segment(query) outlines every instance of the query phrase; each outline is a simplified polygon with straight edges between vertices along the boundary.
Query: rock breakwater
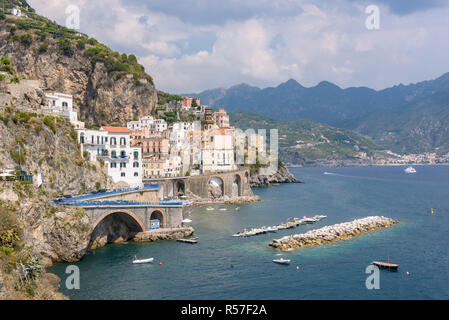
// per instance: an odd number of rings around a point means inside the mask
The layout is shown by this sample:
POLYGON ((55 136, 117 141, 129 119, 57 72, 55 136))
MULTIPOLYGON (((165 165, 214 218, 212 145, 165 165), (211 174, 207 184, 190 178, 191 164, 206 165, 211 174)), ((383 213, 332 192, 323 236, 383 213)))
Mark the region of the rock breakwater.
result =
POLYGON ((288 251, 309 246, 320 245, 354 237, 361 234, 383 228, 389 227, 399 222, 390 218, 379 216, 372 216, 360 219, 349 222, 328 226, 318 229, 309 231, 305 233, 288 236, 278 239, 276 239, 269 243, 269 246, 277 248, 283 251, 288 251))

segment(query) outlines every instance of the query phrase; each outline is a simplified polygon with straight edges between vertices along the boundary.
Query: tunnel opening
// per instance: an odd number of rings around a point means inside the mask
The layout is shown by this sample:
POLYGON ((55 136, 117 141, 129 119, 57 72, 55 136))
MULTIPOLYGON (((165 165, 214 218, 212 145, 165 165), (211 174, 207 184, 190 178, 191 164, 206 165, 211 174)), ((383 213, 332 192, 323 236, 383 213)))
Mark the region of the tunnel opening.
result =
POLYGON ((97 222, 91 235, 89 247, 91 249, 101 247, 109 243, 122 243, 131 239, 139 232, 145 231, 145 229, 138 217, 126 212, 115 212, 111 213, 108 213, 102 216, 97 222))

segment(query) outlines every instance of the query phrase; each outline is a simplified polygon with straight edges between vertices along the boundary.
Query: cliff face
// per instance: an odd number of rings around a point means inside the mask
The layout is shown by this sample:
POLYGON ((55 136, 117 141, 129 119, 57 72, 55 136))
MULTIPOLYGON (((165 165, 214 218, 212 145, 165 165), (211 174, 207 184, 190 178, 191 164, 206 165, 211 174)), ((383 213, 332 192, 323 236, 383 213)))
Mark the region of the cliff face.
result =
POLYGON ((39 79, 46 88, 73 95, 75 109, 79 110, 81 120, 85 120, 89 124, 103 125, 113 123, 123 124, 136 117, 151 114, 157 103, 157 92, 153 83, 146 78, 137 78, 131 74, 118 75, 108 72, 104 62, 93 62, 86 53, 87 50, 97 46, 88 44, 78 47, 76 42, 71 43, 72 56, 68 56, 61 53, 60 44, 55 40, 47 36, 46 40, 42 40, 32 33, 32 44, 25 44, 17 39, 28 33, 20 30, 14 32, 15 41, 11 35, 10 29, 12 25, 0 21, 0 56, 4 56, 10 59, 15 68, 19 78, 34 79, 39 79), (45 51, 40 47, 45 44, 45 51))
POLYGON ((284 183, 302 183, 297 179, 296 179, 292 173, 290 173, 288 169, 283 165, 280 165, 276 173, 270 176, 261 175, 256 172, 251 171, 250 182, 251 187, 268 187, 273 184, 284 183))

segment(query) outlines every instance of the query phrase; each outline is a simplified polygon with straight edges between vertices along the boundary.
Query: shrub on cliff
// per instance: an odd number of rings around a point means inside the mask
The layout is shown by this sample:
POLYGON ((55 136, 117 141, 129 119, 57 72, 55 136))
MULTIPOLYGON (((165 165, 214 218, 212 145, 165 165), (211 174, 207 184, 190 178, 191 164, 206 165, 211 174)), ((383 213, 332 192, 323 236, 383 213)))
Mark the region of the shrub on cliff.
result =
POLYGON ((68 57, 72 57, 74 53, 73 49, 69 40, 65 38, 61 38, 59 41, 58 48, 59 52, 68 57))
POLYGON ((15 214, 11 211, 0 205, 0 248, 5 248, 14 249, 18 244, 21 238, 23 226, 19 222, 15 214))
POLYGON ((21 35, 20 38, 20 42, 26 46, 30 46, 33 41, 32 36, 28 33, 21 35))
POLYGON ((46 43, 42 43, 39 47, 39 53, 43 53, 47 51, 48 48, 48 44, 46 43))

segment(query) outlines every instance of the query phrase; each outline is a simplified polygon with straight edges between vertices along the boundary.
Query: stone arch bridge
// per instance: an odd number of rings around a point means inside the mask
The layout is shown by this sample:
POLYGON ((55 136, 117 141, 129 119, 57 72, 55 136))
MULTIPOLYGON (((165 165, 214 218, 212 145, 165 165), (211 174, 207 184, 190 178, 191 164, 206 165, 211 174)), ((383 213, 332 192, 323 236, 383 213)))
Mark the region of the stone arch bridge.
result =
POLYGON ((250 185, 249 179, 250 175, 249 168, 243 168, 243 169, 227 172, 209 173, 205 173, 201 175, 170 178, 160 178, 143 180, 148 183, 156 184, 160 186, 159 193, 159 198, 164 199, 176 199, 183 194, 190 194, 190 193, 202 198, 210 198, 210 188, 209 186, 211 183, 218 186, 221 191, 221 196, 230 197, 249 196, 253 195, 250 185))

